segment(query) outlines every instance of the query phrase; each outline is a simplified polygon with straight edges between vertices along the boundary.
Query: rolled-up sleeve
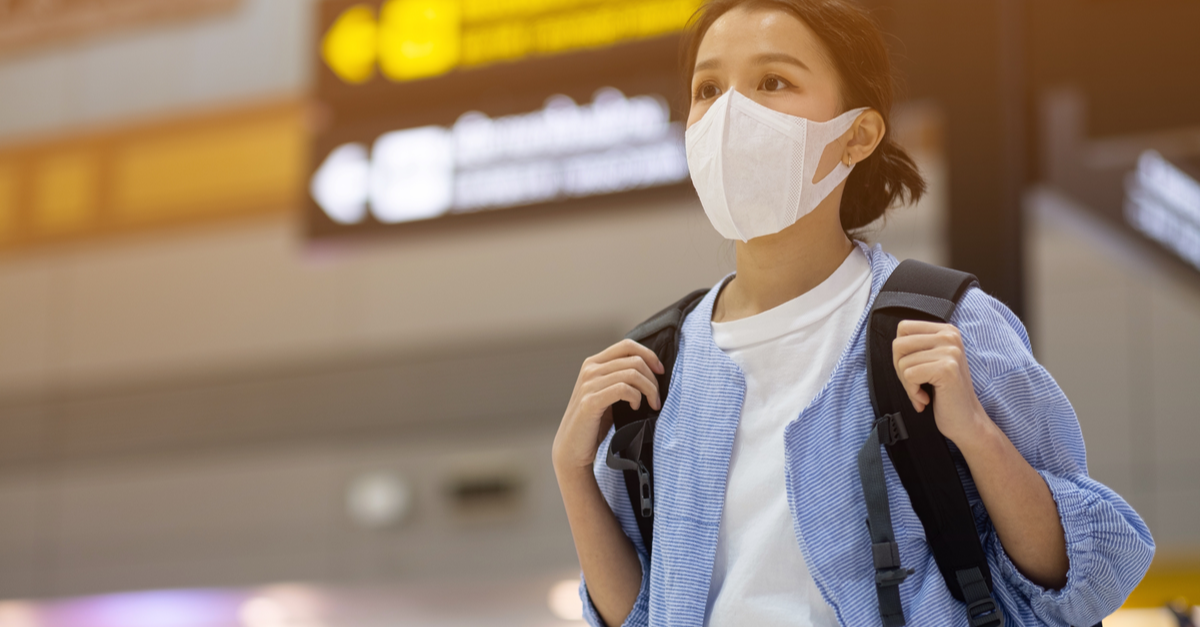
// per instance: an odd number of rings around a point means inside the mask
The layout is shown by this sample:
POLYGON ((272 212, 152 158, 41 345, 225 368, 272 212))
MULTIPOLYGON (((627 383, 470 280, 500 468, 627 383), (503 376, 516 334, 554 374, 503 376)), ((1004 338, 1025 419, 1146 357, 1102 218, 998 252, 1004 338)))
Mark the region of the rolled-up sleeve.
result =
MULTIPOLYGON (((601 491, 624 531, 634 545, 642 568, 641 586, 638 596, 630 613, 623 624, 623 627, 644 627, 649 625, 649 584, 650 561, 639 531, 621 472, 608 467, 605 460, 607 450, 614 433, 611 429, 609 434, 600 447, 594 466, 594 472, 601 491)), ((593 627, 608 627, 596 610, 588 592, 586 578, 581 575, 581 582, 579 592, 583 606, 583 615, 586 622, 593 627)))
POLYGON ((1038 619, 1049 625, 1095 625, 1118 608, 1144 575, 1154 553, 1154 545, 1148 530, 1136 513, 1117 495, 1106 487, 1085 476, 1062 477, 1040 470, 1055 499, 1064 529, 1070 566, 1066 584, 1061 590, 1050 590, 1033 583, 1020 572, 1008 556, 995 533, 989 534, 988 550, 999 564, 1001 576, 1021 593, 1038 619))
MULTIPOLYGON (((1049 373, 1033 358, 1023 326, 1003 305, 976 291, 975 297, 985 299, 967 312, 960 325, 969 357, 978 395, 987 413, 1046 482, 1056 503, 1065 535, 1069 565, 1066 585, 1060 590, 1043 589, 1022 574, 1009 557, 985 514, 981 518, 984 522, 984 544, 990 563, 1014 597, 1016 614, 1034 617, 1046 625, 1094 625, 1120 607, 1148 570, 1155 548, 1149 529, 1135 511, 1118 494, 1088 476, 1084 442, 1078 420, 1069 401, 1049 373)), ((975 505, 982 515, 982 503, 975 498, 975 505)))

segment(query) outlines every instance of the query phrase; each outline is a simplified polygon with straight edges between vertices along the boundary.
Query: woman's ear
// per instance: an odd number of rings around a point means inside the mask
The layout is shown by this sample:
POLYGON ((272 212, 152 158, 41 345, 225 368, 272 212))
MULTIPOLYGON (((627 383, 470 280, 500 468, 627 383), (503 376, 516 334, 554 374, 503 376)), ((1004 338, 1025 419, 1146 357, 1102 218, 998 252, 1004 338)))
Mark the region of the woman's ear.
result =
POLYGON ((856 164, 861 162, 872 155, 885 136, 886 130, 886 124, 882 116, 877 111, 870 109, 859 115, 849 132, 849 138, 843 158, 843 163, 856 164))

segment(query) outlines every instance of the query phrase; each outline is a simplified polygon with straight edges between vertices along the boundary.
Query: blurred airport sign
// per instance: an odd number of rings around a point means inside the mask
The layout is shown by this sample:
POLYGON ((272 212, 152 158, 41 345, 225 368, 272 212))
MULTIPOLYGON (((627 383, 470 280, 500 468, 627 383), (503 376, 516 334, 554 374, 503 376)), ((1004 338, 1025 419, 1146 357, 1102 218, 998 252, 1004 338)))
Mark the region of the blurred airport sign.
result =
POLYGON ((255 215, 279 214, 293 210, 304 202, 309 141, 307 106, 301 101, 280 101, 112 126, 89 132, 0 146, 0 249, 16 248, 255 215))
POLYGON ((1058 89, 1046 93, 1041 100, 1042 159, 1046 180, 1069 194, 1110 224, 1146 242, 1192 272, 1200 272, 1200 127, 1184 127, 1098 138, 1089 137, 1087 131, 1087 103, 1080 90, 1058 89))
POLYGON ((1173 252, 1200 271, 1200 181, 1193 175, 1167 160, 1156 151, 1148 150, 1139 159, 1137 169, 1128 176, 1125 215, 1128 223, 1140 232, 1173 252))
POLYGON ((321 113, 314 142, 307 219, 310 235, 320 237, 406 228, 416 223, 446 223, 553 212, 588 204, 585 199, 637 194, 686 192, 688 176, 683 144, 683 85, 679 70, 679 36, 703 0, 326 0, 320 4, 316 99, 321 113))

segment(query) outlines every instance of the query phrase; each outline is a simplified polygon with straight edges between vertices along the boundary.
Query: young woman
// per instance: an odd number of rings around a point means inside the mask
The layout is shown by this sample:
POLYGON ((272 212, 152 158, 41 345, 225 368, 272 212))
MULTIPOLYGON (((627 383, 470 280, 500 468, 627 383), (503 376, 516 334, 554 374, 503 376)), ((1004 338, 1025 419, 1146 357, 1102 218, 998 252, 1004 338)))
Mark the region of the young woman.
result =
MULTIPOLYGON (((705 212, 722 235, 736 241, 736 273, 717 284, 685 320, 670 396, 662 402, 655 381, 664 368, 651 350, 623 340, 585 361, 553 446, 554 464, 585 579, 580 591, 592 625, 880 625, 878 605, 856 455, 874 421, 867 386, 864 329, 868 307, 898 261, 846 235, 878 218, 897 201, 917 199, 925 187, 912 162, 887 134, 893 81, 882 37, 868 16, 849 0, 713 0, 696 20, 687 51, 692 91, 687 137, 689 165, 705 212), (647 559, 620 474, 604 465, 613 402, 662 406, 655 441, 654 559, 647 559)), ((1093 625, 1119 606, 1145 572, 1155 548, 1147 527, 1119 496, 1087 476, 1084 445, 1073 409, 1048 373, 1033 359, 1023 325, 1003 305, 976 288, 966 293, 950 325, 904 321, 893 346, 896 369, 918 411, 932 403, 937 427, 960 451, 971 473, 967 489, 981 529, 998 600, 1010 625, 1093 625), (936 402, 920 388, 932 385, 936 402)), ((967 614, 943 582, 915 515, 890 465, 886 467, 902 564, 916 571, 899 588, 909 625, 967 625, 967 614)))

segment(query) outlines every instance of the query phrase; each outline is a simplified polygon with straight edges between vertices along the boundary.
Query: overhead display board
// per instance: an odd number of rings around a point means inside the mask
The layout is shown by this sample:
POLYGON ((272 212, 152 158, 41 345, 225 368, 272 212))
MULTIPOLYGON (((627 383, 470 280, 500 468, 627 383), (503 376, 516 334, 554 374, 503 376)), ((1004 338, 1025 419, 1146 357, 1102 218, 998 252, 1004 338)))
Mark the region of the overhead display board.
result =
POLYGON ((1082 91, 1066 88, 1050 91, 1042 96, 1040 106, 1041 152, 1045 181, 1066 192, 1094 215, 1141 241, 1168 263, 1178 265, 1200 280, 1200 126, 1185 126, 1119 135, 1089 137, 1088 103, 1082 91))
POLYGON ((321 113, 314 142, 307 215, 309 233, 315 237, 405 229, 417 224, 444 224, 576 210, 593 205, 610 206, 635 195, 690 193, 683 139, 686 93, 679 68, 680 35, 703 0, 326 0, 319 4, 316 102, 321 113))
POLYGON ((1156 151, 1148 150, 1140 156, 1136 169, 1127 176, 1126 187, 1125 218, 1130 226, 1176 255, 1200 272, 1200 163, 1181 160, 1177 163, 1169 161, 1156 151))

